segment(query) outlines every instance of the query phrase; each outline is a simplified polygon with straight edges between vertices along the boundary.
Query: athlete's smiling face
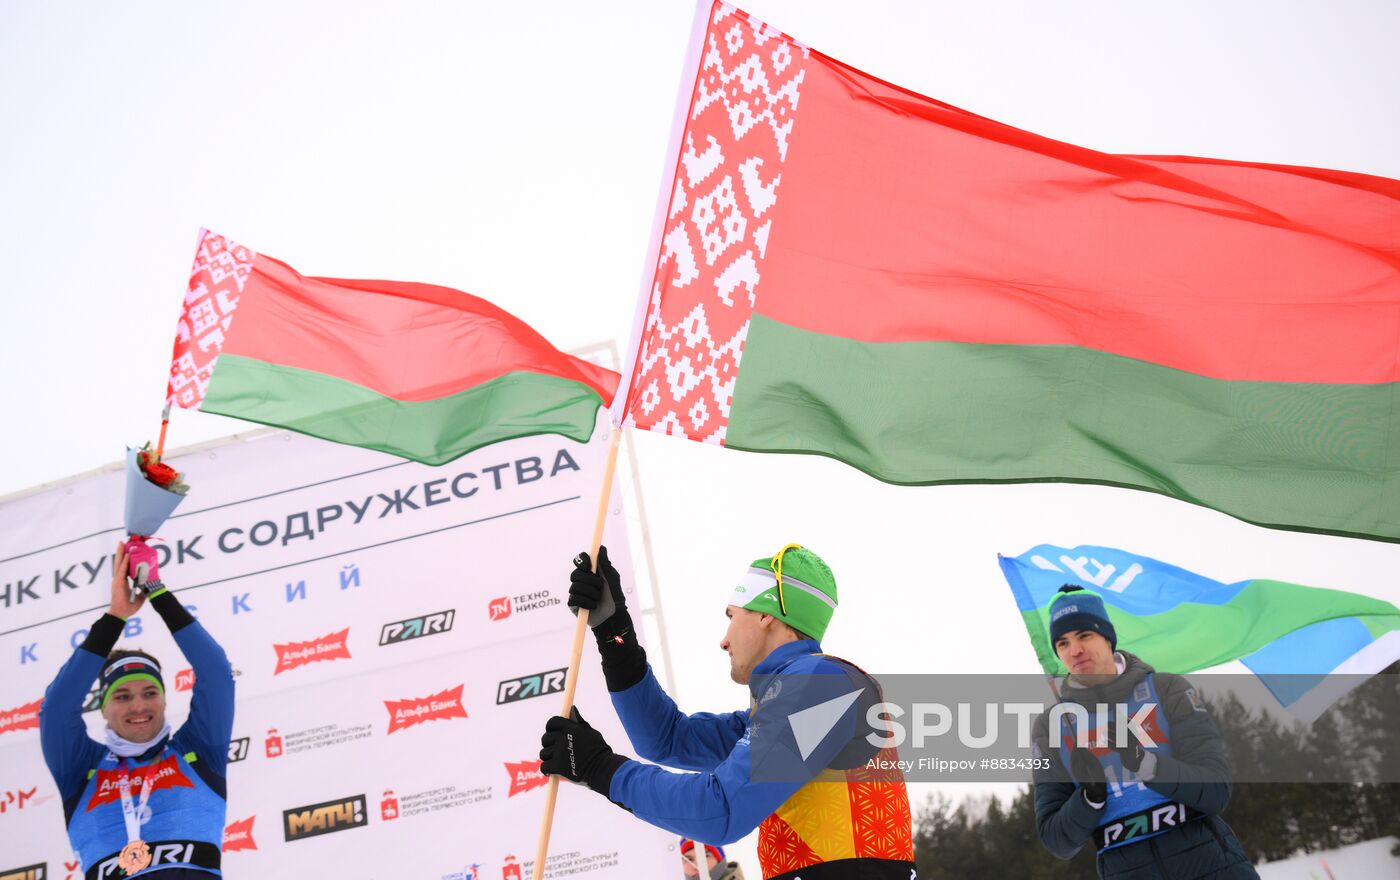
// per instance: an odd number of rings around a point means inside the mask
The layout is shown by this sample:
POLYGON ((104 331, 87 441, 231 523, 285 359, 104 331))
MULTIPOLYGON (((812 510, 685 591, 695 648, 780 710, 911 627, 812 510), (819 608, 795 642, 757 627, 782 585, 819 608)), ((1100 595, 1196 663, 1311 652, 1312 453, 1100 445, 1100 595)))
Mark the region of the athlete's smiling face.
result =
POLYGON ((162 689, 150 680, 138 679, 119 684, 112 690, 102 711, 109 726, 121 737, 131 742, 142 743, 152 740, 164 727, 166 703, 162 689))

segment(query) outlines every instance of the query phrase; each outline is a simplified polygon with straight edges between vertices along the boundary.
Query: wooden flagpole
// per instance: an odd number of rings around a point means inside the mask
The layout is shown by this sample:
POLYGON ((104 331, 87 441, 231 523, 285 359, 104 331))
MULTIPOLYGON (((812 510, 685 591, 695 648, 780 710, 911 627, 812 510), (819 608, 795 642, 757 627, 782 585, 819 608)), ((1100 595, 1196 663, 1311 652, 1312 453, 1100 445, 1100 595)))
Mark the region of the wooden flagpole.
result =
MULTIPOLYGON (((609 440, 609 444, 595 516, 593 533, 589 547, 590 556, 595 572, 597 571, 599 550, 602 540, 623 430, 621 426, 612 426, 609 440)), ((585 636, 588 630, 588 610, 579 608, 566 680, 561 716, 568 717, 573 707, 585 636)), ((545 806, 531 880, 542 880, 550 839, 560 780, 559 776, 550 776, 546 793, 545 806)))

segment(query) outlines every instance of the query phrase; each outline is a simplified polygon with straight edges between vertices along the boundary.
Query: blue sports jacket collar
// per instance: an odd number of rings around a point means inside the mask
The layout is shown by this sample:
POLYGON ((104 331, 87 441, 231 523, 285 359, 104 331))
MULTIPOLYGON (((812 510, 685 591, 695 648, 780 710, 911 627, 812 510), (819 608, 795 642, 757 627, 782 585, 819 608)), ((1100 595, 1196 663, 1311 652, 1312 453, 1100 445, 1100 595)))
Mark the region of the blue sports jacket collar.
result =
POLYGON ((779 646, 755 666, 749 682, 750 691, 754 699, 758 699, 766 684, 767 677, 780 671, 796 658, 822 652, 820 642, 813 640, 799 640, 779 646))

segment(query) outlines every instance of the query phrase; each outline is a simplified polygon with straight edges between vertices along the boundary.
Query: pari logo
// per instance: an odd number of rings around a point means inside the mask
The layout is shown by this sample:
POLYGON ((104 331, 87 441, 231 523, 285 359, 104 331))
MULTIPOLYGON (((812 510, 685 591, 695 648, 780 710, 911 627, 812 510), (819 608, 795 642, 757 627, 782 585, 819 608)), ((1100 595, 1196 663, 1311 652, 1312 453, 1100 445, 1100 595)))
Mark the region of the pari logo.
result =
POLYGON ((253 827, 256 816, 250 817, 231 823, 224 830, 222 841, 222 852, 229 852, 258 849, 253 836, 253 827))
POLYGON ((506 762, 504 766, 510 777, 510 784, 508 792, 508 799, 517 795, 545 785, 548 781, 548 777, 541 772, 542 761, 538 760, 528 760, 521 762, 506 762))
POLYGON ((250 743, 250 737, 243 737, 230 740, 227 761, 230 764, 240 762, 246 759, 248 755, 250 743))
POLYGON ((384 704, 389 714, 390 720, 386 734, 392 734, 399 730, 428 721, 470 717, 462 704, 462 693, 464 685, 460 684, 454 687, 426 697, 403 700, 385 700, 384 704))
POLYGON ((283 812, 284 838, 289 842, 368 825, 365 794, 356 795, 302 807, 294 807, 283 812))
POLYGON ((455 615, 455 609, 442 611, 385 624, 382 629, 379 641, 380 646, 400 643, 419 638, 451 631, 455 615))
MULTIPOLYGON (((150 845, 151 855, 150 868, 192 863, 195 857, 195 844, 191 842, 175 841, 163 843, 154 843, 150 845)), ((126 872, 119 864, 119 855, 114 855, 89 869, 86 876, 100 880, 118 880, 127 876, 126 872)))
POLYGON ((38 863, 29 866, 0 870, 0 880, 48 880, 47 863, 38 863))
POLYGON ((544 608, 560 605, 560 600, 548 590, 543 590, 520 595, 499 597, 488 601, 488 615, 491 621, 497 621, 544 608))
POLYGON ((496 704, 500 705, 564 691, 567 668, 560 668, 499 682, 496 704))
MULTIPOLYGON (((133 796, 139 795, 149 775, 153 792, 162 789, 181 787, 193 788, 193 782, 180 770, 177 756, 171 755, 157 763, 154 770, 146 770, 140 775, 133 773, 129 774, 129 786, 133 796)), ((120 798, 121 781, 128 773, 109 770, 98 770, 94 792, 85 811, 90 812, 97 807, 108 803, 117 802, 120 798)))
POLYGON ((341 659, 352 659, 347 644, 349 628, 307 641, 273 645, 277 656, 277 663, 273 674, 277 675, 311 663, 341 659))
POLYGON ((39 729, 39 712, 43 701, 41 697, 39 700, 8 710, 0 710, 0 734, 29 729, 39 729))

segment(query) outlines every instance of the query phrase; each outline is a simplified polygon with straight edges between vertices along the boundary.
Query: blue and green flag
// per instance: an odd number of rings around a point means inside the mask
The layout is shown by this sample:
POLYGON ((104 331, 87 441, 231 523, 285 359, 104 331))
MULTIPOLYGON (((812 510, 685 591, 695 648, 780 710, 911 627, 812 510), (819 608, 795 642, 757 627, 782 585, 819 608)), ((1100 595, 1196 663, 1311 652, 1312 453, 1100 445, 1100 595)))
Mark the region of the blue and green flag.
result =
POLYGON ((1061 585, 1076 583, 1102 596, 1121 646, 1161 671, 1187 673, 1240 659, 1293 715, 1310 722, 1358 682, 1400 658, 1400 608, 1389 602, 1361 594, 1262 579, 1225 584, 1160 561, 1117 549, 1094 546, 1068 548, 1040 545, 1016 557, 999 557, 1041 666, 1048 675, 1065 674, 1048 635, 1048 607, 1061 585))

